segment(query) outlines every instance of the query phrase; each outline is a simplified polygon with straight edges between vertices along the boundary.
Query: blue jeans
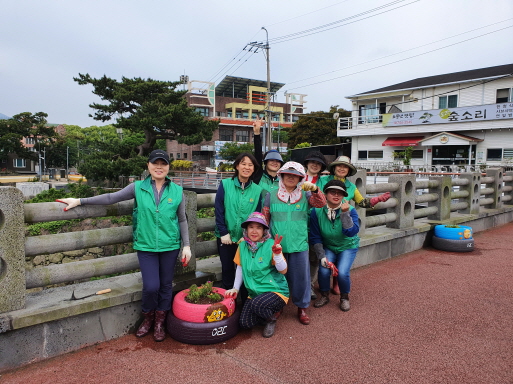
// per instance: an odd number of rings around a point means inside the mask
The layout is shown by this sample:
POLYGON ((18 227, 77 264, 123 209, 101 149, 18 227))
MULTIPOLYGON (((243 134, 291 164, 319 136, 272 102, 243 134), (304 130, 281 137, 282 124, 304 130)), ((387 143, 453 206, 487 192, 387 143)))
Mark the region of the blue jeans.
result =
POLYGON ((170 310, 171 306, 173 290, 173 280, 176 262, 180 249, 170 251, 158 252, 137 251, 138 259, 141 272, 143 285, 142 296, 142 312, 149 312, 153 310, 166 311, 170 310))
MULTIPOLYGON (((326 259, 335 264, 339 271, 338 278, 338 285, 341 293, 349 293, 351 284, 350 277, 350 269, 357 254, 358 248, 345 250, 337 254, 324 247, 326 259)), ((331 270, 320 265, 318 277, 319 288, 321 292, 328 292, 330 289, 330 282, 331 270)))

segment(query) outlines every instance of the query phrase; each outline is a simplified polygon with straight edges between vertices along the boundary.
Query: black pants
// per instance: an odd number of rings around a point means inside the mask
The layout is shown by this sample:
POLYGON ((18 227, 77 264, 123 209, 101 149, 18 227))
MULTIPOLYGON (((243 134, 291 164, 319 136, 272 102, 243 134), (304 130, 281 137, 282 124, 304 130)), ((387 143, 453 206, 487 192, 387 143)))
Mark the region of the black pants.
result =
MULTIPOLYGON (((235 243, 230 245, 222 244, 220 238, 217 238, 217 245, 222 267, 222 288, 227 289, 232 289, 235 279, 236 265, 233 260, 239 245, 235 243)), ((244 304, 248 295, 247 291, 243 283, 238 294, 244 304)))

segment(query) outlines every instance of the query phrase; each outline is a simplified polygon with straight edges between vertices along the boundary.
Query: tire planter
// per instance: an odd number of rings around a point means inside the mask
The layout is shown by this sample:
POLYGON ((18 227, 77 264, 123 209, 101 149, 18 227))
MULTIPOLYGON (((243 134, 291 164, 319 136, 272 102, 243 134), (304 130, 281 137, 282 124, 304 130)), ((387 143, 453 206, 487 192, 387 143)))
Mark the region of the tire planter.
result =
MULTIPOLYGON (((189 289, 181 291, 175 295, 172 307, 174 316, 181 320, 196 323, 204 323, 217 322, 230 317, 235 311, 235 300, 232 298, 225 298, 221 302, 213 304, 196 304, 188 303, 185 298, 189 291, 189 289)), ((226 290, 221 288, 213 288, 214 291, 224 296, 226 290)))
POLYGON ((436 225, 434 231, 434 235, 440 238, 446 239, 461 240, 472 239, 472 228, 468 226, 458 226, 458 228, 451 228, 444 225, 436 225))
POLYGON ((432 242, 432 246, 436 249, 444 251, 461 252, 469 252, 474 250, 474 239, 471 238, 469 239, 458 240, 441 238, 433 235, 432 242))
POLYGON ((182 343, 198 345, 205 345, 223 342, 233 337, 238 333, 239 327, 239 321, 240 311, 235 311, 232 316, 228 317, 216 322, 200 323, 185 321, 178 318, 171 313, 168 314, 166 322, 168 332, 172 338, 182 343))

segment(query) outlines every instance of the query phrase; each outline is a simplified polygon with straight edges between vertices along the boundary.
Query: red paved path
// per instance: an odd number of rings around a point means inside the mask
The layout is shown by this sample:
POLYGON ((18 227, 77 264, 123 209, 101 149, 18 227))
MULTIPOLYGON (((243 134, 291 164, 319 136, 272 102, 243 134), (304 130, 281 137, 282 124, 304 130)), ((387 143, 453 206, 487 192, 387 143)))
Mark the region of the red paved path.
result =
POLYGON ((12 371, 0 376, 0 383, 177 383, 451 383, 513 383, 513 254, 512 249, 513 223, 475 235, 476 251, 469 253, 446 253, 431 249, 424 249, 353 271, 352 310, 346 313, 340 312, 335 297, 326 307, 309 309, 312 320, 309 326, 300 325, 295 316, 295 307, 289 305, 280 319, 275 336, 269 339, 261 338, 261 328, 242 332, 225 344, 206 346, 190 346, 169 339, 157 344, 149 337, 138 339, 131 335, 12 371))

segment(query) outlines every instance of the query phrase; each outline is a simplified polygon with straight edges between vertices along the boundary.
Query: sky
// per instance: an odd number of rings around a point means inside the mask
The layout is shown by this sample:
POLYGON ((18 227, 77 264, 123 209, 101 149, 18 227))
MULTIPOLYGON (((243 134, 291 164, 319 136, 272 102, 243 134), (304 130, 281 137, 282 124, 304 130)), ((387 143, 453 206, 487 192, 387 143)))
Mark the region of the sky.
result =
POLYGON ((220 82, 225 75, 267 80, 266 61, 263 52, 252 53, 242 50, 250 42, 264 42, 269 34, 271 82, 286 83, 277 95, 276 102, 285 102, 285 91, 306 94, 306 112, 327 111, 333 104, 349 110, 352 106, 345 97, 416 78, 513 63, 513 0, 349 0, 338 1, 286 0, 261 0, 254 2, 239 0, 196 1, 138 0, 3 0, 0 27, 0 113, 10 116, 23 112, 46 112, 49 123, 78 125, 82 127, 107 124, 87 116, 95 113, 88 104, 102 102, 90 85, 80 85, 73 80, 80 72, 98 78, 104 75, 115 79, 140 77, 175 82, 184 74, 193 80, 220 82))

